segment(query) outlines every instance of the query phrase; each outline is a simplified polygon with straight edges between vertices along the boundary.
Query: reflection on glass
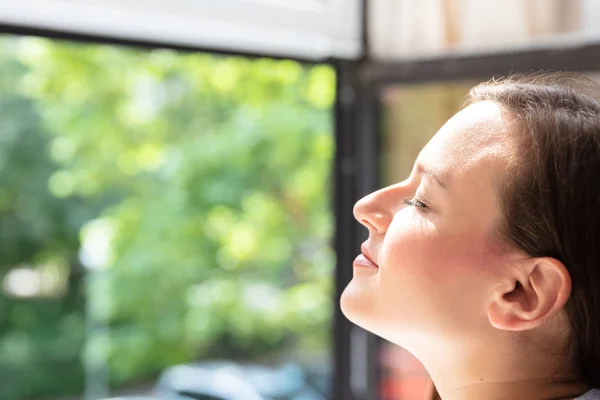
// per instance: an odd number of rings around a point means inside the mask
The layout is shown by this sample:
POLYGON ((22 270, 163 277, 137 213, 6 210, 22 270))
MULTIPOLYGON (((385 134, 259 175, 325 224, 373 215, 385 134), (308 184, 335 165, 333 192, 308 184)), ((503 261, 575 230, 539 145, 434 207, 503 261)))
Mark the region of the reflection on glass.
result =
POLYGON ((0 36, 0 355, 0 375, 2 399, 96 399, 120 395, 185 395, 209 399, 329 399, 329 335, 333 309, 332 280, 334 254, 329 245, 333 223, 328 175, 333 152, 332 111, 335 89, 334 70, 326 65, 302 65, 296 62, 184 53, 168 50, 138 50, 116 46, 79 44, 26 37, 0 36))
MULTIPOLYGON (((414 162, 422 148, 444 123, 459 110, 469 89, 478 82, 460 82, 456 83, 440 83, 423 85, 390 87, 383 94, 384 112, 381 167, 383 185, 389 185, 404 180, 410 174, 414 162)), ((391 343, 385 343, 381 348, 380 363, 382 370, 382 379, 380 386, 383 400, 422 400, 425 389, 430 382, 422 365, 407 351, 391 343)))

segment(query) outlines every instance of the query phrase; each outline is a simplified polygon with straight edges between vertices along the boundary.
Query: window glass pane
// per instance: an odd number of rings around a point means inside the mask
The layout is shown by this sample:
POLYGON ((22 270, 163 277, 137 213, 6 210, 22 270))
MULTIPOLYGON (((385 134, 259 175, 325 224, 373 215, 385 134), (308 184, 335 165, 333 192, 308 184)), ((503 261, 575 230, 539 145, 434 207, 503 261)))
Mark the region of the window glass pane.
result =
POLYGON ((289 399, 329 399, 330 323, 333 311, 332 278, 335 254, 330 246, 333 227, 330 175, 333 151, 332 108, 335 92, 335 71, 327 65, 304 65, 296 62, 75 43, 28 37, 0 36, 0 322, 0 375, 2 399, 97 399, 110 396, 159 394, 160 399, 183 393, 192 398, 242 400, 258 398, 289 399))
POLYGON ((397 59, 428 56, 458 52, 473 52, 507 50, 513 48, 544 45, 556 42, 568 42, 597 36, 600 17, 600 4, 594 0, 507 0, 495 6, 491 6, 488 2, 476 0, 425 0, 416 2, 409 0, 374 0, 369 3, 369 42, 373 57, 380 59, 397 59))
POLYGON ((395 86, 385 89, 383 93, 383 151, 381 159, 382 183, 387 185, 404 180, 410 174, 413 164, 422 148, 444 123, 454 114, 458 111, 469 89, 478 82, 439 83, 395 86))

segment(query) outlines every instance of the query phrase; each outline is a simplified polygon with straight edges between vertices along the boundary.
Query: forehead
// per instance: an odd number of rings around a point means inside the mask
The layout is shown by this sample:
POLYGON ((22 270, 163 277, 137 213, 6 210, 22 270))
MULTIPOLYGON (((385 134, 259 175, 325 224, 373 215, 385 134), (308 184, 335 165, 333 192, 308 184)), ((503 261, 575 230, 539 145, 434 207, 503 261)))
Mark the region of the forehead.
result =
POLYGON ((487 238, 501 215, 499 190, 506 173, 512 155, 510 139, 510 132, 511 125, 507 115, 495 102, 480 102, 467 107, 455 115, 442 127, 425 147, 419 156, 419 162, 436 171, 444 182, 447 188, 449 203, 446 214, 452 222, 452 228, 458 235, 475 238, 487 238))
POLYGON ((422 150, 418 158, 418 162, 436 171, 452 186, 452 181, 459 185, 460 177, 476 177, 483 178, 487 175, 489 179, 478 182, 491 181, 496 181, 506 169, 509 159, 513 153, 509 134, 510 126, 508 115, 498 104, 490 101, 483 101, 468 106, 449 119, 422 150))

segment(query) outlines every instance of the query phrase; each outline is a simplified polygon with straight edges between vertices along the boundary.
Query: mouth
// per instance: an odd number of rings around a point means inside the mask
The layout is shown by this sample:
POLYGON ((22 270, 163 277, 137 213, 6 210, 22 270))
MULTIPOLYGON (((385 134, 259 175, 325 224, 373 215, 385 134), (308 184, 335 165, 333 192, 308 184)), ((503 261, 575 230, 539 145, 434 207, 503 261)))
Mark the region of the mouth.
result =
POLYGON ((369 252, 364 243, 361 247, 361 249, 362 253, 357 256, 353 263, 354 266, 358 267, 379 268, 379 267, 373 260, 372 256, 370 256, 369 252))

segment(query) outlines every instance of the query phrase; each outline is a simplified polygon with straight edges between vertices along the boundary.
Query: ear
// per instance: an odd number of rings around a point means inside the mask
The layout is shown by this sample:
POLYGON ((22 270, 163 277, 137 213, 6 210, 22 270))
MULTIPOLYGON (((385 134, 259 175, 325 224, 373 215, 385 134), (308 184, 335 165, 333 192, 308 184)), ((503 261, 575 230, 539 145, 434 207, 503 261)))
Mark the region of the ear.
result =
POLYGON ((571 277, 563 263, 555 258, 539 258, 529 259, 522 265, 518 266, 514 276, 509 283, 495 293, 488 309, 488 317, 491 324, 498 329, 514 331, 528 330, 540 326, 553 317, 557 312, 563 308, 571 293, 571 277))

